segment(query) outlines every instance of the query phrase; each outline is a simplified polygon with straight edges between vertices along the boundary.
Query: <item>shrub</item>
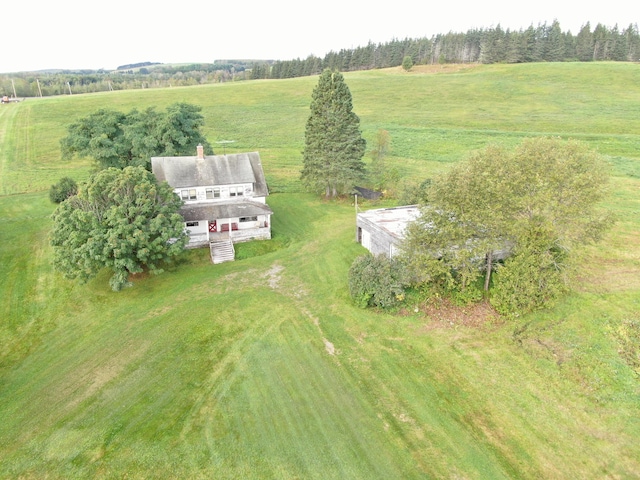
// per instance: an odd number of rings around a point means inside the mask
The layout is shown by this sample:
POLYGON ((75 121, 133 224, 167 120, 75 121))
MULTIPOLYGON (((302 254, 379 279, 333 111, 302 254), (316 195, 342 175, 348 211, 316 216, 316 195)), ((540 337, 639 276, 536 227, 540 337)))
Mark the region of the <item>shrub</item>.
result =
POLYGON ((558 299, 567 289, 565 277, 567 252, 549 238, 536 238, 529 237, 524 245, 520 246, 496 271, 491 303, 498 312, 508 317, 515 318, 535 310, 553 306, 558 299))
POLYGON ((400 192, 398 200, 401 205, 405 205, 424 204, 429 203, 429 189, 432 183, 432 179, 426 179, 419 183, 405 183, 400 192))
POLYGON ((405 71, 410 71, 413 66, 413 61, 411 57, 412 56, 405 56, 402 63, 402 66, 405 71))
POLYGON ((52 202, 58 204, 70 197, 76 195, 78 190, 76 182, 72 178, 68 177, 62 177, 57 183, 51 186, 49 193, 49 197, 52 202))
POLYGON ((356 257, 349 271, 349 287, 351 295, 357 305, 363 308, 374 306, 385 308, 393 307, 402 301, 404 294, 404 289, 409 283, 405 269, 399 260, 380 255, 376 256, 369 254, 356 257))

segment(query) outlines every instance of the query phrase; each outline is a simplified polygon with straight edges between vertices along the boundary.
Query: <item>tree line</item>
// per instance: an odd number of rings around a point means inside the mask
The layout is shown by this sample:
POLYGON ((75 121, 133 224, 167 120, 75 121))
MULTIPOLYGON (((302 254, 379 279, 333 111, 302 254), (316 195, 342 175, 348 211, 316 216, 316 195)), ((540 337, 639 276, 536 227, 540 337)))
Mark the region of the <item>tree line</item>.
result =
POLYGON ((338 52, 331 51, 322 58, 312 55, 303 60, 297 59, 266 64, 252 65, 251 78, 286 78, 316 74, 328 69, 343 71, 352 71, 402 66, 403 58, 410 56, 414 65, 452 63, 511 63, 577 61, 640 61, 640 35, 637 24, 632 24, 621 30, 618 26, 608 27, 599 23, 592 29, 590 23, 585 24, 577 34, 562 30, 558 21, 546 23, 518 30, 503 29, 500 25, 486 29, 473 29, 463 33, 453 33, 439 34, 430 38, 396 39, 386 43, 372 43, 352 49, 343 49, 338 52))
POLYGON ((148 64, 142 67, 120 66, 117 71, 97 70, 67 70, 40 72, 23 72, 7 74, 0 74, 0 94, 21 97, 29 97, 67 95, 131 89, 162 88, 226 82, 244 78, 247 64, 240 61, 227 63, 203 63, 179 65, 148 64))
POLYGON ((323 58, 313 55, 300 59, 272 61, 234 60, 211 63, 188 64, 176 66, 150 63, 121 66, 117 71, 90 70, 41 72, 25 72, 0 75, 0 95, 27 97, 59 95, 128 89, 161 88, 257 79, 280 79, 316 75, 327 69, 344 72, 402 66, 403 59, 410 57, 414 65, 453 63, 511 63, 577 61, 640 61, 640 34, 637 23, 620 30, 619 26, 608 27, 599 23, 593 29, 588 21, 576 34, 562 30, 558 21, 516 30, 504 29, 499 25, 485 29, 472 29, 464 33, 449 32, 430 37, 395 39, 385 43, 369 43, 365 46, 328 52, 323 58))

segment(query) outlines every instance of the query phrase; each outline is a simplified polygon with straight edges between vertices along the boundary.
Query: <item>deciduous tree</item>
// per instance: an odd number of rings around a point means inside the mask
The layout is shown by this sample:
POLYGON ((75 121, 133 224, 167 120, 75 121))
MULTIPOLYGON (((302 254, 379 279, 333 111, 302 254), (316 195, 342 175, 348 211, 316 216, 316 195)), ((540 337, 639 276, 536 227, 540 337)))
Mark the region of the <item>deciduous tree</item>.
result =
POLYGON ((383 129, 377 131, 374 142, 374 146, 370 153, 372 161, 370 171, 370 175, 372 184, 375 189, 382 190, 386 189, 398 182, 399 175, 396 169, 389 169, 386 163, 386 157, 390 149, 391 139, 389 132, 383 129))
POLYGON ((154 176, 142 167, 111 168, 105 169, 92 176, 88 182, 80 187, 78 194, 62 202, 54 212, 51 238, 54 254, 54 266, 67 277, 87 281, 104 268, 110 268, 114 272, 109 283, 114 290, 119 290, 128 283, 128 275, 146 270, 152 273, 161 273, 164 266, 183 250, 187 237, 184 231, 182 217, 177 213, 181 205, 181 201, 166 183, 158 184, 154 176))
POLYGON ((103 168, 115 167, 122 168, 132 163, 131 146, 124 133, 127 126, 127 115, 117 111, 108 109, 101 109, 69 125, 67 131, 67 136, 61 139, 61 149, 63 157, 71 158, 75 156, 82 157, 91 157, 103 168))
POLYGON ((598 155, 577 142, 546 138, 525 140, 513 153, 498 147, 490 147, 454 167, 434 182, 429 191, 429 205, 422 208, 420 219, 409 226, 403 250, 407 261, 424 282, 439 280, 452 287, 464 289, 485 271, 485 290, 489 289, 496 251, 511 252, 513 257, 500 266, 501 274, 493 284, 502 282, 500 287, 501 305, 518 305, 521 314, 526 310, 522 305, 541 307, 554 295, 540 295, 539 301, 509 302, 504 297, 530 296, 532 283, 545 284, 546 291, 559 291, 564 277, 553 272, 565 268, 564 262, 558 262, 559 252, 569 252, 577 245, 599 239, 611 222, 610 216, 596 207, 606 193, 608 174, 604 162, 598 155), (521 275, 530 276, 516 282, 513 278, 521 275), (540 265, 536 270, 526 269, 535 264, 540 265))
POLYGON ((71 158, 75 156, 93 158, 101 168, 135 166, 141 165, 149 169, 151 156, 172 156, 193 154, 199 144, 203 145, 207 154, 212 152, 211 147, 200 131, 205 119, 200 113, 200 107, 184 103, 179 103, 168 106, 165 112, 157 112, 153 107, 143 111, 133 110, 127 114, 113 110, 102 109, 69 125, 67 136, 61 140, 61 148, 63 157, 71 158))
POLYGON ((319 81, 312 94, 311 113, 306 124, 305 137, 305 147, 303 153, 303 168, 300 176, 307 187, 313 190, 324 191, 327 197, 335 196, 341 191, 351 188, 365 176, 365 166, 363 161, 366 145, 359 127, 359 118, 353 111, 351 93, 340 72, 325 70, 321 75, 319 81))

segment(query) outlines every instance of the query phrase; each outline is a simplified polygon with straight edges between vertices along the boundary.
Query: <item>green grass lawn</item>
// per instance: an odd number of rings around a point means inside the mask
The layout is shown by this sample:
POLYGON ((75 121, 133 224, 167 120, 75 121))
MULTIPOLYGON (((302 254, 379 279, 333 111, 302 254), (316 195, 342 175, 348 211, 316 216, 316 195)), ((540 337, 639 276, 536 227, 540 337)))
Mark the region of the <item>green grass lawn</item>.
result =
POLYGON ((540 64, 480 66, 440 73, 404 73, 399 69, 345 74, 365 137, 370 141, 380 127, 389 130, 393 142, 390 162, 406 177, 428 177, 490 142, 515 145, 525 136, 545 134, 582 139, 605 155, 613 167, 612 197, 605 203, 619 218, 603 243, 584 249, 574 292, 554 308, 509 323, 495 318, 477 322, 479 309, 416 311, 412 307, 396 314, 354 308, 348 296, 347 273, 352 260, 364 251, 354 240, 355 209, 349 200, 327 202, 302 192, 298 179, 310 96, 317 77, 28 100, 0 108, 0 293, 0 478, 479 478, 637 478, 640 474, 640 122, 640 71, 635 64, 540 64), (61 161, 58 145, 68 123, 99 108, 163 108, 178 100, 202 105, 209 141, 236 140, 226 151, 259 150, 272 193, 268 200, 274 212, 272 242, 238 245, 238 261, 212 266, 205 250, 192 251, 162 275, 136 277, 133 287, 118 293, 110 291, 106 272, 84 286, 65 280, 50 268, 48 186, 65 174, 82 181, 93 168, 88 160, 61 161))

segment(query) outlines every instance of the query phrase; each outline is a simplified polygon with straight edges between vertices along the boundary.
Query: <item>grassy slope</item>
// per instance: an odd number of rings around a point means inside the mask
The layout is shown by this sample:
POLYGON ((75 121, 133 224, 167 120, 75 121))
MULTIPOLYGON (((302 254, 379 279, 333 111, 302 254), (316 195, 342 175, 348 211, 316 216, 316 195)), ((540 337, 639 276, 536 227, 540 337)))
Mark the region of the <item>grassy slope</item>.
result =
MULTIPOLYGON (((428 176, 492 140, 514 145, 524 135, 545 133, 582 138, 610 157, 617 173, 610 205, 621 217, 606 243, 586 250, 581 287, 556 308, 509 324, 470 328, 455 322, 444 328, 420 314, 397 317, 353 308, 345 288, 348 267, 361 248, 353 242, 353 206, 323 203, 297 192, 304 123, 315 78, 32 100, 0 110, 0 191, 4 194, 34 192, 0 197, 0 266, 2 362, 0 366, 0 477, 49 477, 304 478, 421 478, 425 476, 473 478, 575 478, 640 475, 639 379, 623 358, 633 331, 621 329, 625 321, 639 320, 640 282, 638 167, 640 91, 636 64, 555 64, 481 67, 440 75, 394 71, 353 73, 346 76, 367 139, 380 127, 391 131, 394 163, 406 174, 428 176), (51 209, 44 190, 62 174, 84 178, 90 170, 85 161, 60 162, 57 144, 68 121, 104 106, 123 109, 163 106, 178 100, 203 105, 209 140, 237 140, 228 151, 260 150, 272 190, 274 242, 281 250, 212 268, 203 252, 190 252, 183 263, 162 276, 139 279, 133 288, 119 294, 108 291, 105 274, 84 287, 65 281, 51 271, 46 237, 51 209)), ((240 253, 251 254, 252 246, 240 246, 240 253)))

